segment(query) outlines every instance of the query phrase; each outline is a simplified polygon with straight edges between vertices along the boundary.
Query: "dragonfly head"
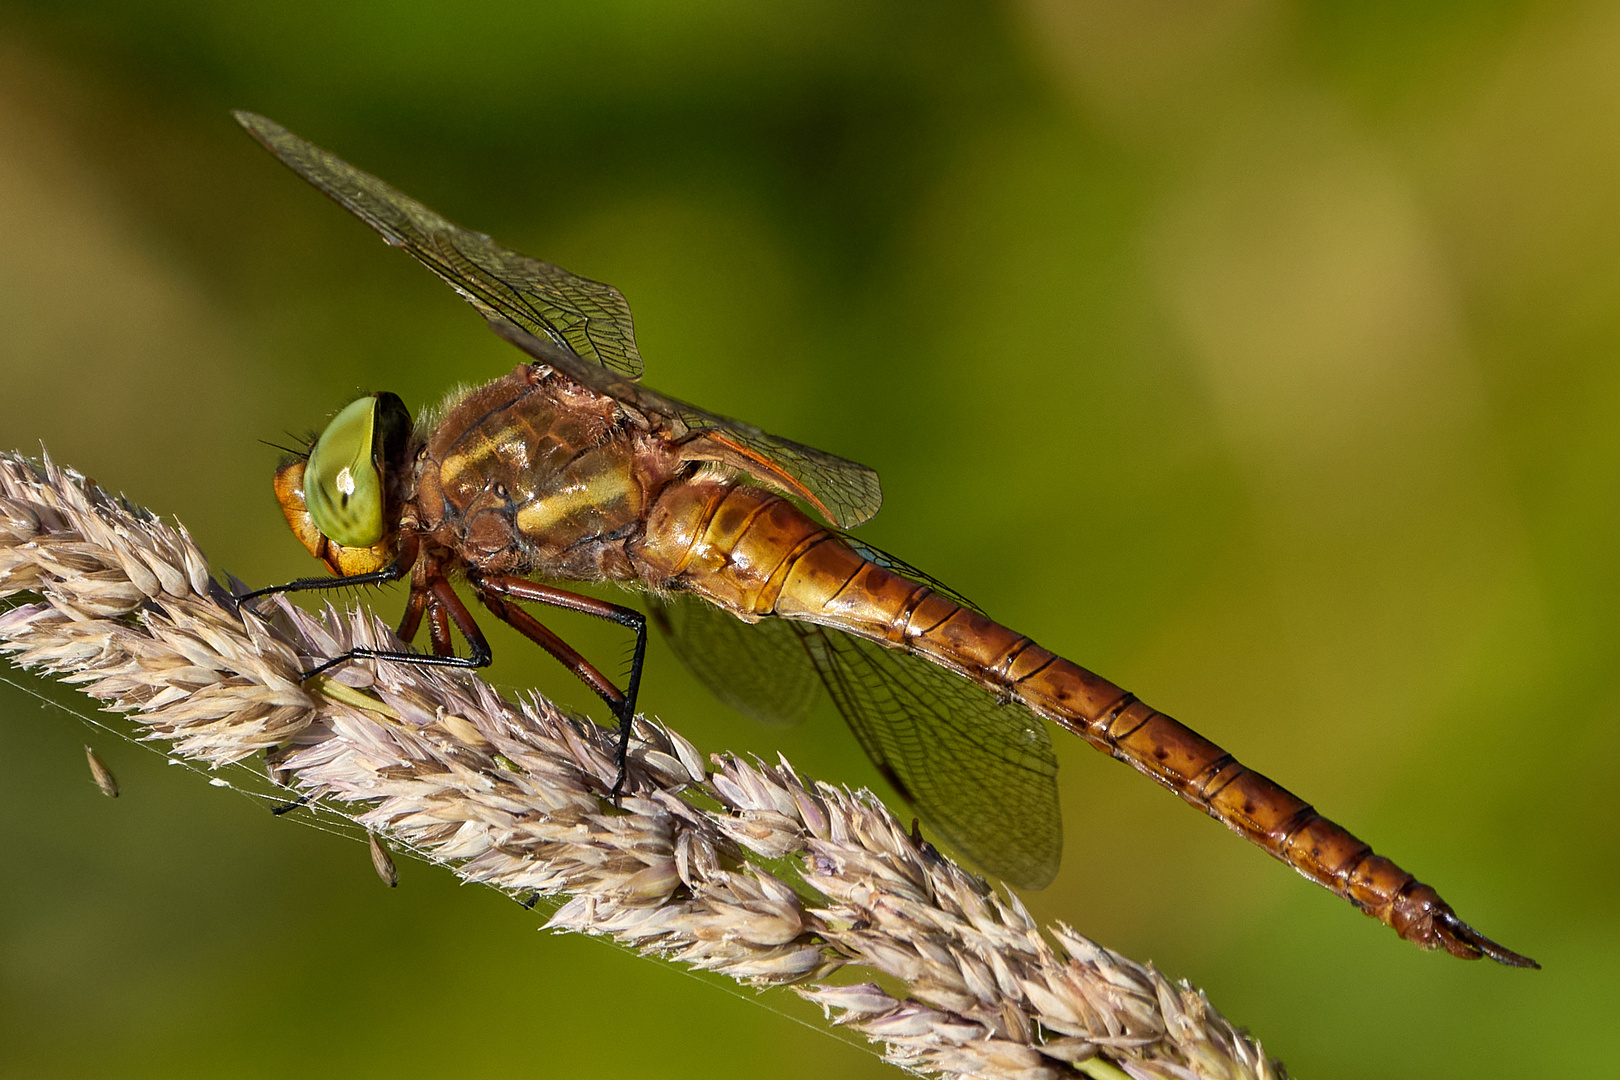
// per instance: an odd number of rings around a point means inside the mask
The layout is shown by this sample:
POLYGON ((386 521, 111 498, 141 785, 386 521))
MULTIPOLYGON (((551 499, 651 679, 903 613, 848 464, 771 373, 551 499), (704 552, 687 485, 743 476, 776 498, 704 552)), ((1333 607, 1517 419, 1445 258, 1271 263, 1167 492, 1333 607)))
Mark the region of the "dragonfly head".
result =
POLYGON ((276 471, 275 491, 291 529, 309 551, 340 575, 367 573, 387 566, 395 558, 395 526, 398 514, 393 482, 403 470, 412 421, 401 399, 391 393, 383 392, 358 399, 339 412, 315 441, 306 459, 294 459, 276 471))

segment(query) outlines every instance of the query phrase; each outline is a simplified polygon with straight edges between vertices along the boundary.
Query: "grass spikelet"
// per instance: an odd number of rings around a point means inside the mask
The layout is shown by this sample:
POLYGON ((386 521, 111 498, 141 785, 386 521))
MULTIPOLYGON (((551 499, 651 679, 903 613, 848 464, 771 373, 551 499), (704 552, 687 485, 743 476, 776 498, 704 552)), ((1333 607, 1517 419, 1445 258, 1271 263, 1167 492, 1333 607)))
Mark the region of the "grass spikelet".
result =
POLYGON ((255 611, 239 609, 186 533, 54 464, 0 454, 0 597, 17 597, 0 615, 0 650, 17 666, 55 674, 132 722, 138 738, 165 742, 174 755, 216 767, 262 754, 269 774, 306 800, 318 799, 369 831, 378 873, 392 884, 384 836, 461 876, 518 895, 562 898, 548 927, 599 935, 755 986, 786 985, 823 1008, 832 1023, 862 1032, 897 1066, 923 1074, 1033 1080, 1074 1076, 1238 1080, 1283 1077, 1285 1071, 1192 987, 1101 946, 1064 925, 1040 929, 1014 895, 995 889, 916 838, 870 793, 807 780, 783 759, 773 765, 722 753, 707 761, 671 728, 641 716, 633 732, 629 780, 620 807, 611 804, 615 735, 531 695, 514 705, 471 674, 397 664, 350 663, 324 680, 301 681, 300 672, 353 645, 391 646, 390 631, 367 613, 312 615, 275 596, 255 611))

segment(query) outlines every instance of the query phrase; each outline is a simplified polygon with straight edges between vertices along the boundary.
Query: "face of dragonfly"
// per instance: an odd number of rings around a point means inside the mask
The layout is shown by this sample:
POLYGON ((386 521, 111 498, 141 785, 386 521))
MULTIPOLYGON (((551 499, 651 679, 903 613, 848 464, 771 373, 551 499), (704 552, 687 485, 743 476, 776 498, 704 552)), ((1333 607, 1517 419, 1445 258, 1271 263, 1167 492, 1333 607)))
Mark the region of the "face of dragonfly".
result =
POLYGON ((404 449, 411 425, 409 414, 398 397, 386 392, 359 398, 339 412, 316 440, 307 457, 289 462, 276 471, 275 492, 291 529, 308 550, 339 576, 372 572, 386 567, 395 558, 397 508, 390 506, 389 483, 395 470, 403 465, 404 449))

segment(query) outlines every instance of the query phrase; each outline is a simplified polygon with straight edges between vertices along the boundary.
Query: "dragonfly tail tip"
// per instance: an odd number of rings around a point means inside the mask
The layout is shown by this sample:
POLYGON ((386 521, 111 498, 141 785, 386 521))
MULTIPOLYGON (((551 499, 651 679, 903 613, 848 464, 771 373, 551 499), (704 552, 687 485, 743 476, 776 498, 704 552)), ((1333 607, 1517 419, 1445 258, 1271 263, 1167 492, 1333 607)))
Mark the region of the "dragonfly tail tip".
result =
POLYGON ((1505 948, 1473 928, 1449 910, 1437 914, 1443 945, 1454 955, 1469 959, 1487 957, 1500 964, 1511 967, 1539 970, 1541 965, 1533 959, 1505 948))

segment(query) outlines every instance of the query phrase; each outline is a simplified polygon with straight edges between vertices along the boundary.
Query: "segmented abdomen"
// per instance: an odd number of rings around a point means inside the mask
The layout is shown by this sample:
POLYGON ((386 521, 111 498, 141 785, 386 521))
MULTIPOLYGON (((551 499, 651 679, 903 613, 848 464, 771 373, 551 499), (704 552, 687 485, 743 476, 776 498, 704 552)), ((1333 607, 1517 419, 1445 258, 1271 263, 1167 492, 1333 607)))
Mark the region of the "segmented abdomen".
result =
POLYGON ((1064 727, 1147 775, 1416 944, 1470 958, 1486 953, 1509 964, 1524 961, 1462 924, 1435 892, 1281 786, 1244 766, 1217 745, 1111 683, 917 581, 904 578, 865 558, 836 534, 816 524, 785 499, 763 489, 716 482, 673 485, 660 496, 648 518, 646 535, 632 551, 648 583, 693 591, 748 621, 771 616, 808 621, 919 654, 1064 727))

